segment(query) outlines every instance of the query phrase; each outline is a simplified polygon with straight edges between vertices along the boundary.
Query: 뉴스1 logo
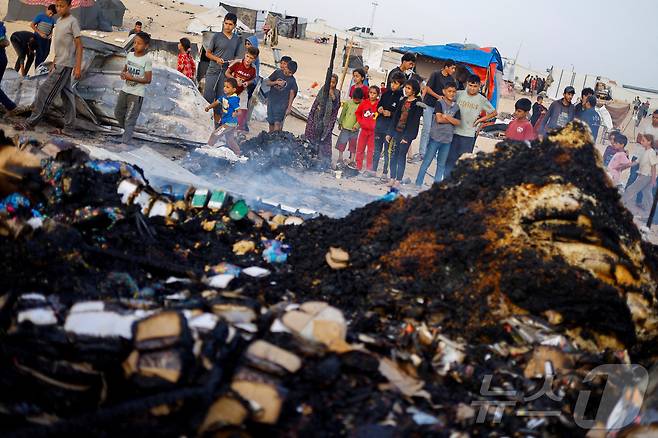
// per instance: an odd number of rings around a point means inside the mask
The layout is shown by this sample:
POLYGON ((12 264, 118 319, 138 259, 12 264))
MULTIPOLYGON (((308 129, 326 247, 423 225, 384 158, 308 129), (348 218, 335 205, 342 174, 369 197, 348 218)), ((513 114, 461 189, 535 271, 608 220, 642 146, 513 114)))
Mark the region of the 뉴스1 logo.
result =
MULTIPOLYGON (((594 398, 590 389, 580 389, 573 410, 573 415, 568 419, 583 429, 602 430, 618 430, 632 423, 640 412, 649 381, 649 374, 644 367, 634 364, 605 364, 592 369, 582 380, 583 386, 606 379, 604 387, 594 398)), ((481 400, 476 400, 471 403, 471 407, 477 407, 476 424, 481 424, 489 419, 493 424, 501 423, 505 415, 520 417, 532 417, 538 419, 549 417, 557 417, 566 415, 565 411, 560 408, 566 394, 556 380, 560 378, 554 374, 551 363, 547 362, 546 371, 543 382, 535 387, 531 393, 526 394, 520 391, 504 390, 493 383, 495 375, 489 374, 484 376, 480 389, 481 400), (544 406, 555 406, 555 409, 534 409, 533 404, 541 399, 537 404, 544 406)))

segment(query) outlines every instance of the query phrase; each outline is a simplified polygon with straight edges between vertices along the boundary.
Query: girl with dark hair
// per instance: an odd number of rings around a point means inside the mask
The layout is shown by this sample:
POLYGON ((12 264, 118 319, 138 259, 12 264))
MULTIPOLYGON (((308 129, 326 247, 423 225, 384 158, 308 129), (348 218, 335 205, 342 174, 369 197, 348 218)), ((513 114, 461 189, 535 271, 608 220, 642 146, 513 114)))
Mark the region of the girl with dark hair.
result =
POLYGON ((191 54, 191 41, 187 38, 181 38, 178 45, 178 59, 177 70, 193 81, 194 81, 196 72, 196 66, 193 58, 191 54))

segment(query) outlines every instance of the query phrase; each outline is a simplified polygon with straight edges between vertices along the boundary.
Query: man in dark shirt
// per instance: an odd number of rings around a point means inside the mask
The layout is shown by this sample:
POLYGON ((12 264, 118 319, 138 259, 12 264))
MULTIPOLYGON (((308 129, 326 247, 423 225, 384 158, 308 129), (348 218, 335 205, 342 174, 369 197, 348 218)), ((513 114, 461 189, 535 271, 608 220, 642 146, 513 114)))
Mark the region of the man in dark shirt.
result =
POLYGON ((416 79, 420 83, 422 82, 422 78, 414 72, 416 61, 416 55, 412 53, 405 53, 402 57, 400 66, 395 68, 389 72, 386 81, 386 89, 390 88, 390 85, 393 75, 397 73, 401 73, 405 76, 406 80, 412 79, 416 79))
POLYGON ((574 105, 571 103, 576 90, 571 86, 567 86, 564 90, 563 97, 562 99, 555 101, 551 104, 545 117, 542 119, 540 129, 538 130, 541 135, 545 135, 550 130, 564 127, 566 124, 574 119, 574 105))
POLYGON ((425 88, 423 102, 426 105, 423 112, 423 126, 420 139, 419 149, 419 153, 412 158, 412 161, 422 161, 430 138, 430 130, 433 122, 435 105, 438 98, 442 97, 444 87, 447 83, 454 82, 453 76, 456 70, 456 63, 452 60, 446 60, 443 67, 430 75, 425 88))
POLYGON ((25 31, 17 31, 12 34, 10 38, 11 43, 17 55, 17 60, 15 66, 15 70, 23 76, 25 76, 29 70, 35 58, 37 47, 37 43, 33 32, 25 31))
POLYGON ((129 36, 136 34, 142 31, 142 22, 140 21, 136 21, 134 28, 129 31, 129 36))
POLYGON ((575 106, 575 117, 578 118, 582 113, 585 109, 584 104, 589 96, 593 96, 595 94, 593 89, 591 88, 584 88, 581 92, 581 97, 580 102, 576 105, 575 106))

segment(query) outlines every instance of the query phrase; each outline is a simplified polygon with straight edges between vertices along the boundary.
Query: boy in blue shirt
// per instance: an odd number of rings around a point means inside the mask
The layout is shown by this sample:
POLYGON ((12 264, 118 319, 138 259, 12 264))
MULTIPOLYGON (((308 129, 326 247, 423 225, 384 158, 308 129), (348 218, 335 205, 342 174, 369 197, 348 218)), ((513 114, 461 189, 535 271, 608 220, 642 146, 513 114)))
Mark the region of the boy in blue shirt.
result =
POLYGON ((207 112, 214 108, 214 118, 217 128, 210 137, 208 144, 212 146, 222 137, 225 137, 226 141, 228 147, 239 156, 240 154, 240 149, 234 137, 234 133, 238 126, 237 111, 240 105, 240 98, 236 93, 238 86, 236 78, 225 78, 223 92, 216 98, 212 104, 208 105, 204 110, 207 112), (221 101, 221 108, 218 108, 221 101))
POLYGON ((45 61, 49 54, 53 30, 56 23, 54 16, 58 13, 55 4, 50 4, 46 9, 45 13, 41 13, 36 16, 31 23, 31 27, 34 32, 37 45, 35 60, 35 68, 45 61))
POLYGON ((576 117, 587 124, 592 132, 594 143, 596 141, 601 123, 601 118, 596 110, 597 100, 596 95, 588 95, 582 103, 582 111, 576 117))

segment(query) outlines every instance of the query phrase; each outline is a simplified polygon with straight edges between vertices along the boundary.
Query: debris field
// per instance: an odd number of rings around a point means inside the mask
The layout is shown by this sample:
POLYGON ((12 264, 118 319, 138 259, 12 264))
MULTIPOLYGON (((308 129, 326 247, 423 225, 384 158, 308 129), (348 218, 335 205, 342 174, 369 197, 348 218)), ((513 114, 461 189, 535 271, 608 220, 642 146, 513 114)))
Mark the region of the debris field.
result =
MULTIPOLYGON (((598 428, 623 423, 625 434, 646 431, 652 418, 637 400, 598 407, 606 388, 606 378, 588 378, 589 371, 604 364, 652 366, 656 346, 656 250, 642 238, 606 176, 586 127, 574 122, 538 144, 500 142, 495 152, 460 161, 451 179, 409 199, 394 192, 339 219, 296 217, 252 208, 216 188, 191 188, 184 193, 160 193, 151 188, 140 169, 124 163, 92 160, 78 149, 68 149, 8 173, 22 183, 0 185, 0 253, 3 283, 0 302, 0 429, 3 435, 138 434, 155 431, 164 436, 436 436, 443 437, 512 436, 555 437, 587 435, 578 418, 595 418, 598 428), (584 409, 578 405, 582 391, 590 391, 590 401, 584 409)), ((612 388, 618 400, 629 400, 627 387, 612 388)))

